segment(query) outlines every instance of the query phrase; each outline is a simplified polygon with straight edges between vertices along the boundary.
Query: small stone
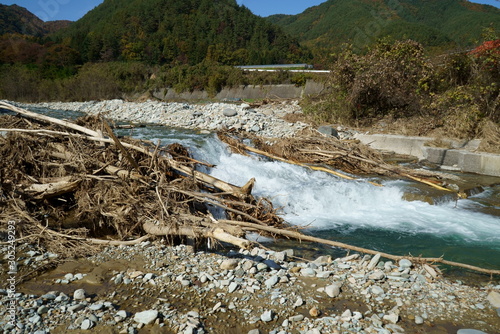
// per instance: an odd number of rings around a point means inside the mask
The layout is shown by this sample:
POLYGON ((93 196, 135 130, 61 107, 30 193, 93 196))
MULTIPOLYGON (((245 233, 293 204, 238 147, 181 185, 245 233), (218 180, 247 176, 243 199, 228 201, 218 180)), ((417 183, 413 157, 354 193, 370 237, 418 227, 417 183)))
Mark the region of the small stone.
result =
POLYGON ((74 279, 74 275, 71 273, 69 273, 65 275, 64 278, 69 281, 73 280, 74 279))
POLYGON ((292 322, 298 322, 303 320, 304 319, 304 315, 300 314, 297 315, 289 317, 289 319, 288 320, 292 322))
POLYGON ((193 311, 188 312, 187 315, 188 317, 198 319, 200 318, 200 316, 198 312, 193 310, 193 311))
POLYGON ((72 312, 76 312, 81 310, 85 308, 85 305, 81 304, 75 304, 77 305, 73 305, 68 307, 68 311, 72 312))
POLYGON ((325 292, 329 297, 334 298, 338 297, 340 294, 340 286, 337 282, 337 284, 333 284, 326 287, 325 288, 325 292))
POLYGON ((264 283, 268 289, 270 289, 279 282, 279 278, 276 274, 265 281, 264 283))
POLYGON ((337 130, 331 126, 320 126, 317 131, 328 136, 332 136, 338 138, 339 138, 339 135, 337 130))
POLYGON ((222 305, 222 304, 223 303, 219 302, 213 307, 212 311, 214 312, 218 310, 222 305))
POLYGON ((377 265, 379 261, 381 256, 380 253, 378 253, 372 258, 367 267, 368 270, 373 270, 377 265))
POLYGON ((79 289, 74 291, 73 298, 76 300, 81 300, 85 299, 86 295, 86 293, 84 289, 79 289))
POLYGON ((401 259, 399 262, 399 266, 402 268, 410 268, 412 266, 412 262, 407 259, 401 259))
POLYGON ((500 308, 500 293, 493 291, 492 291, 488 294, 487 299, 493 307, 498 308, 500 308))
POLYGON ((313 262, 314 263, 318 265, 328 264, 332 263, 332 257, 328 255, 326 256, 321 256, 315 259, 313 262))
POLYGON ((83 330, 88 330, 94 327, 95 325, 95 323, 89 319, 85 319, 82 323, 80 327, 83 330))
POLYGON ((385 291, 380 287, 376 285, 375 285, 371 287, 371 292, 376 295, 381 295, 385 293, 385 291))
POLYGON ((229 284, 228 291, 230 293, 231 293, 235 291, 239 286, 236 282, 232 282, 229 284))
POLYGON ((372 280, 381 280, 385 278, 385 274, 384 272, 380 270, 377 270, 370 274, 368 278, 372 280))
POLYGON ((274 261, 269 259, 268 260, 264 260, 263 263, 267 265, 270 268, 275 270, 279 270, 283 268, 282 267, 274 261))
POLYGON ((293 308, 296 308, 302 306, 304 303, 303 299, 300 297, 298 297, 296 301, 293 306, 295 307, 293 308))
POLYGON ((102 309, 105 306, 101 303, 96 303, 98 304, 93 304, 89 306, 89 309, 93 311, 97 311, 102 309))
POLYGON ((248 334, 261 334, 261 331, 258 329, 253 329, 249 331, 248 334))
POLYGON ((274 315, 272 310, 267 310, 260 317, 263 322, 269 322, 273 320, 274 315))
POLYGON ((33 316, 28 319, 29 322, 32 323, 36 324, 40 322, 42 318, 38 314, 33 316))
POLYGON ((390 313, 383 316, 383 320, 385 320, 391 323, 395 324, 399 321, 399 317, 398 315, 394 313, 390 313))
POLYGON ((46 313, 50 310, 49 309, 47 306, 44 305, 40 306, 37 310, 37 314, 41 315, 46 313))
POLYGON ((238 114, 236 110, 231 108, 225 108, 223 111, 223 115, 229 117, 236 116, 238 114))
POLYGON ((457 331, 457 334, 488 334, 482 331, 473 329, 472 329, 461 329, 457 331))
POLYGON ((267 264, 263 263, 258 263, 257 266, 257 271, 265 271, 269 268, 267 264))
POLYGON ((54 300, 58 297, 54 294, 52 293, 48 293, 41 296, 42 299, 50 300, 54 300))
POLYGON ((310 268, 302 268, 304 269, 300 270, 301 275, 305 277, 315 277, 316 275, 316 271, 314 269, 310 268))
POLYGON ((319 310, 315 307, 314 307, 309 310, 309 314, 313 317, 317 317, 321 315, 321 311, 319 310))
POLYGON ((125 310, 121 310, 117 312, 116 315, 117 316, 123 319, 126 319, 128 315, 126 311, 125 310))
POLYGON ((420 316, 415 316, 415 324, 419 325, 424 323, 424 319, 420 316))
POLYGON ((135 322, 146 325, 153 323, 157 318, 158 316, 158 311, 154 310, 148 310, 146 311, 140 312, 135 314, 134 319, 135 322))
POLYGON ((239 261, 235 259, 226 259, 221 263, 220 268, 224 270, 232 270, 236 269, 239 263, 239 261))

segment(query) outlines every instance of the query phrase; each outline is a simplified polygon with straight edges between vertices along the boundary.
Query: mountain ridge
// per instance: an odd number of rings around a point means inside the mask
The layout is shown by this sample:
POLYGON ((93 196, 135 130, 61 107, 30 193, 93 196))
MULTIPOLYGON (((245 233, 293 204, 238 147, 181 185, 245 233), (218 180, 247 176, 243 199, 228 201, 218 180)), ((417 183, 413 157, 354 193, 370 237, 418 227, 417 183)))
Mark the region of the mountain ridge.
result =
POLYGON ((41 37, 57 31, 70 25, 72 21, 64 20, 49 21, 45 22, 25 8, 17 5, 6 5, 0 4, 0 35, 9 34, 18 34, 41 37))
POLYGON ((257 63, 294 62, 300 59, 304 54, 297 40, 284 33, 282 29, 255 15, 244 6, 239 6, 235 0, 179 0, 175 1, 157 0, 106 0, 66 29, 59 31, 53 35, 54 41, 69 40, 70 45, 81 53, 84 61, 121 60, 136 60, 154 63, 181 63, 196 64, 206 59, 229 65, 235 65, 247 63, 257 63))
POLYGON ((385 36, 391 36, 395 39, 413 39, 421 43, 425 46, 450 48, 457 47, 467 47, 476 43, 480 39, 483 28, 491 26, 500 32, 500 9, 492 6, 473 3, 463 0, 329 0, 316 6, 311 7, 296 15, 273 15, 265 18, 269 21, 280 26, 288 33, 298 38, 300 42, 310 47, 320 47, 333 48, 343 43, 348 42, 361 49, 373 43, 378 39, 385 36))

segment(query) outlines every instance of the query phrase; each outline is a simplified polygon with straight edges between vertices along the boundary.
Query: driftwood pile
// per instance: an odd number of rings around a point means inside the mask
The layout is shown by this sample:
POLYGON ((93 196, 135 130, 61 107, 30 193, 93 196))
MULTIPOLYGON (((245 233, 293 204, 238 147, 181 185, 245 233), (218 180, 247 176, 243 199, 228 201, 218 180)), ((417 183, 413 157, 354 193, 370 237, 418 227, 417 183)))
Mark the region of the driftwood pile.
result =
POLYGON ((203 163, 191 159, 187 149, 178 144, 162 147, 158 144, 126 138, 116 138, 106 120, 91 115, 77 120, 74 124, 27 111, 1 102, 0 107, 14 111, 18 114, 0 116, 0 153, 2 157, 0 164, 0 219, 3 224, 10 220, 19 221, 17 232, 19 241, 28 239, 42 243, 47 249, 68 254, 70 248, 80 252, 90 248, 76 247, 82 243, 122 243, 146 234, 175 237, 184 236, 191 238, 211 238, 245 248, 251 245, 244 237, 244 228, 215 220, 207 210, 207 206, 215 206, 225 209, 227 220, 244 221, 259 225, 283 227, 283 222, 267 199, 256 199, 251 194, 253 179, 241 188, 195 170, 195 166, 203 163))
MULTIPOLYGON (((245 154, 251 152, 277 160, 306 167, 315 170, 320 170, 346 179, 355 180, 353 175, 376 175, 410 179, 444 191, 457 193, 458 197, 464 197, 465 193, 458 193, 458 189, 453 182, 459 179, 452 175, 423 170, 417 170, 387 163, 385 162, 381 153, 373 150, 355 140, 336 140, 335 138, 320 136, 316 134, 306 134, 294 138, 278 139, 264 141, 257 137, 248 134, 244 135, 250 138, 254 146, 252 147, 244 145, 240 135, 236 137, 230 133, 219 132, 219 138, 230 146, 236 153, 245 154)), ((381 186, 375 183, 369 182, 375 185, 381 186)))
MULTIPOLYGON (((251 193, 255 179, 251 179, 244 186, 236 186, 196 170, 196 166, 204 163, 190 158, 188 149, 178 144, 164 147, 157 143, 126 138, 117 138, 104 118, 87 116, 79 119, 74 123, 52 118, 0 102, 0 109, 15 111, 15 115, 0 115, 0 232, 7 230, 7 221, 16 221, 16 243, 38 243, 47 250, 67 256, 82 256, 96 251, 100 245, 136 244, 153 236, 165 236, 170 239, 182 238, 210 240, 212 245, 218 242, 229 243, 241 248, 250 248, 253 244, 243 237, 248 231, 323 244, 369 254, 381 254, 375 251, 306 235, 286 225, 268 200, 254 197, 251 193), (209 212, 210 207, 223 208, 227 219, 215 219, 209 212)), ((224 134, 219 136, 237 150, 250 151, 311 168, 320 169, 325 167, 309 165, 295 155, 294 162, 257 149, 244 146, 237 140, 224 134)), ((490 270, 448 261, 441 258, 411 258, 416 263, 442 263, 491 274, 500 274, 500 270, 490 270)), ((293 142, 287 151, 305 154, 318 144, 293 142)), ((381 253, 383 257, 395 260, 409 257, 381 253)), ((353 152, 343 152, 336 155, 350 156, 353 152)), ((370 161, 376 161, 374 157, 365 157, 370 161)))

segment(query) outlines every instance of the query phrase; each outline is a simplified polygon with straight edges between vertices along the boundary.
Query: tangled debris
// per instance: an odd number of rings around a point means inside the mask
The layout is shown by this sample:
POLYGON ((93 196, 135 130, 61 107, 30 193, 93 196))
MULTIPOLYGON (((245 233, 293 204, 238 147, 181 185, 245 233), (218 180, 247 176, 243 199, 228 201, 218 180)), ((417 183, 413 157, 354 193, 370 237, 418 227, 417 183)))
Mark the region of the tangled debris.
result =
MULTIPOLYGON (((245 133, 245 136, 252 140, 254 148, 243 144, 241 139, 235 138, 226 132, 219 132, 218 135, 220 139, 232 147, 234 151, 244 155, 248 151, 282 161, 324 171, 346 179, 356 179, 348 174, 360 175, 380 175, 394 177, 400 177, 423 183, 440 190, 458 193, 458 198, 466 195, 458 192, 458 188, 453 182, 458 180, 456 176, 425 170, 417 170, 397 165, 388 164, 384 161, 381 153, 371 149, 365 145, 361 144, 357 140, 341 141, 331 138, 308 134, 298 137, 283 139, 276 139, 264 141, 258 137, 245 133), (325 164, 328 168, 320 167, 325 164)), ((369 182, 375 185, 379 184, 369 182)))
POLYGON ((207 210, 207 204, 225 208, 228 220, 245 220, 256 224, 283 227, 283 222, 269 200, 254 198, 251 194, 253 180, 243 187, 232 185, 195 170, 196 164, 202 164, 189 157, 188 150, 178 143, 165 147, 148 142, 125 138, 117 138, 104 120, 92 115, 78 119, 75 124, 33 113, 2 103, 2 107, 17 111, 19 115, 5 115, 0 117, 1 137, 0 152, 3 158, 0 164, 1 206, 0 216, 2 223, 12 220, 18 221, 18 240, 36 241, 52 252, 70 255, 84 255, 95 250, 89 243, 123 242, 147 233, 172 237, 185 236, 192 238, 212 238, 246 248, 250 246, 250 242, 240 237, 244 235, 243 228, 217 222, 207 210))

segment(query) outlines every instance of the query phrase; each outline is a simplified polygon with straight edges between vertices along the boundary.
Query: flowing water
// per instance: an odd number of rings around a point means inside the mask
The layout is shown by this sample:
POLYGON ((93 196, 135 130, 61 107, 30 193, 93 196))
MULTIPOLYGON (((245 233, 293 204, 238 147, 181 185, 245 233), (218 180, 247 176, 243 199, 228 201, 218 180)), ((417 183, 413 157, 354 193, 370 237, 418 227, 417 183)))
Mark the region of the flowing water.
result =
MULTIPOLYGON (((287 222, 301 226, 308 226, 307 233, 324 238, 399 255, 411 254, 415 256, 436 257, 443 256, 447 259, 490 268, 500 268, 500 185, 488 187, 482 192, 467 199, 456 201, 449 197, 440 198, 434 206, 424 201, 408 201, 403 199, 405 192, 415 192, 414 183, 398 180, 381 180, 385 187, 375 187, 364 180, 356 181, 343 180, 329 174, 255 156, 244 156, 230 153, 225 144, 218 141, 215 135, 152 126, 123 131, 121 133, 155 141, 161 140, 162 144, 177 142, 189 147, 195 158, 215 164, 215 168, 204 171, 216 177, 239 186, 243 185, 252 177, 257 178, 253 194, 271 199, 275 207, 281 208, 281 214, 287 222)), ((322 252, 328 252, 327 247, 323 247, 322 252)))
MULTIPOLYGON (((441 197, 434 206, 424 201, 408 201, 403 198, 405 193, 419 191, 414 183, 400 180, 376 180, 383 183, 385 187, 375 187, 363 180, 357 181, 347 181, 323 172, 308 170, 304 168, 255 156, 244 156, 230 153, 225 144, 221 143, 214 134, 203 134, 198 132, 151 125, 147 127, 116 131, 120 134, 155 141, 160 140, 163 145, 178 142, 189 148, 194 158, 214 164, 215 168, 202 170, 221 179, 239 186, 243 185, 252 177, 257 178, 253 194, 271 199, 275 207, 281 208, 282 217, 291 224, 308 227, 305 232, 323 238, 398 255, 411 254, 415 256, 434 257, 444 256, 448 260, 456 261, 489 268, 500 269, 500 178, 487 178, 490 184, 497 182, 496 186, 485 187, 484 191, 463 200, 456 201, 451 198, 441 197)), ((320 253, 340 254, 340 250, 318 245, 294 245, 298 247, 319 249, 320 253)), ((78 116, 51 110, 47 114, 58 117, 78 116)))

